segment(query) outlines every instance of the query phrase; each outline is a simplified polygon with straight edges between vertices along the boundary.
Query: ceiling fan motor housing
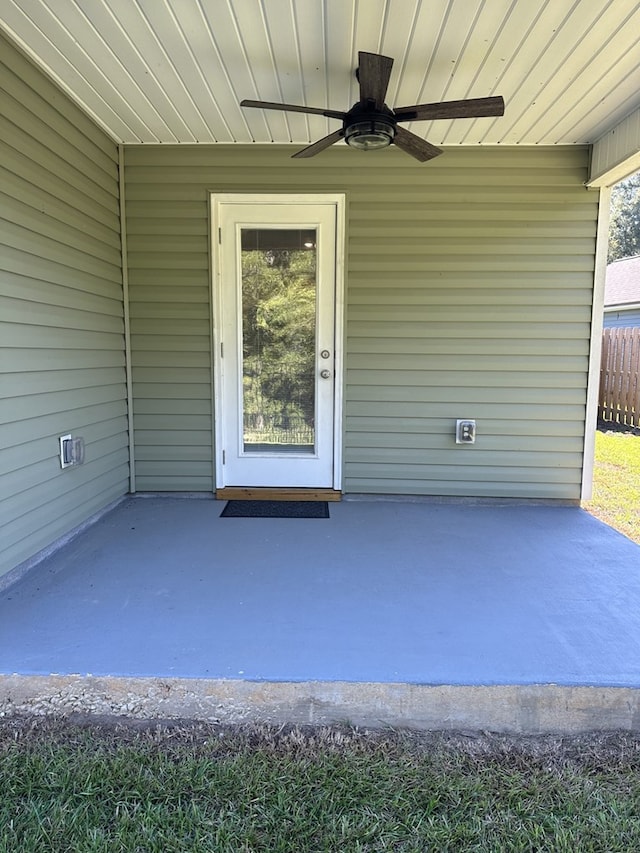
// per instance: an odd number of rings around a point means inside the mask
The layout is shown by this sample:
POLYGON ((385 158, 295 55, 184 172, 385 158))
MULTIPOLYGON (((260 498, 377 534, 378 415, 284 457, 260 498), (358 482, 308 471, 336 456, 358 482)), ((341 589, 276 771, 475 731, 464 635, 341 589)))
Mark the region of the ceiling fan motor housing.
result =
POLYGON ((392 111, 385 107, 381 110, 376 110, 373 102, 363 103, 359 102, 354 105, 344 118, 343 128, 345 141, 351 146, 363 150, 369 150, 386 147, 392 143, 396 133, 396 121, 392 111))

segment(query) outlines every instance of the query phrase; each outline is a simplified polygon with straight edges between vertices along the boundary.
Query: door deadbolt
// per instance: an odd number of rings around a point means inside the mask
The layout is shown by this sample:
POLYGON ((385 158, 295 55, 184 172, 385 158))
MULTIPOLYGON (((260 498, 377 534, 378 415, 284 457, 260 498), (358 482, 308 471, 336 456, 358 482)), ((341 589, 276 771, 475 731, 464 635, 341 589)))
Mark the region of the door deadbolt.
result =
POLYGON ((325 349, 323 350, 322 350, 320 354, 323 359, 328 359, 330 356, 330 351, 325 349))

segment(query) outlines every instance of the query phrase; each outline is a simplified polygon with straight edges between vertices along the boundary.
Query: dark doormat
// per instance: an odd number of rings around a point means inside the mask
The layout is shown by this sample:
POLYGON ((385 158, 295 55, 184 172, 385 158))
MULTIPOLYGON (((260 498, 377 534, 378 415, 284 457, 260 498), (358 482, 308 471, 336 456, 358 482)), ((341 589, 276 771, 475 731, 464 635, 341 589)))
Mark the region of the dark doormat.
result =
POLYGON ((229 500, 219 517, 250 517, 273 518, 329 518, 328 502, 324 501, 287 501, 265 500, 229 500))

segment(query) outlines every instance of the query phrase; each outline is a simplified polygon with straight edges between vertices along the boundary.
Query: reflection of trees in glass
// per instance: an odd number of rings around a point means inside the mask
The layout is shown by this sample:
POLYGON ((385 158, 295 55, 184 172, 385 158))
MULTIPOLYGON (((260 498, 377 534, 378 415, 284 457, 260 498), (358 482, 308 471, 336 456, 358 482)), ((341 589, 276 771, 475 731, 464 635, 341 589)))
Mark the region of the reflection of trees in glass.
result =
POLYGON ((278 429, 287 431, 296 426, 306 426, 306 437, 299 443, 308 443, 314 417, 316 262, 314 250, 269 249, 242 251, 244 398, 245 427, 253 434, 278 429))

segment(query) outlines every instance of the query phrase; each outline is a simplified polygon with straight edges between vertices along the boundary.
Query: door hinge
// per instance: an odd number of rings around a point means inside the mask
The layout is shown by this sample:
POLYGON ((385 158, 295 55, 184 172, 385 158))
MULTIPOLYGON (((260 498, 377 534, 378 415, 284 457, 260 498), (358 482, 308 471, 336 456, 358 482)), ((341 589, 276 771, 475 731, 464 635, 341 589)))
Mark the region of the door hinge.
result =
POLYGON ((223 342, 220 342, 220 357, 223 358, 224 358, 224 346, 223 342))
POLYGON ((218 231, 218 241, 220 245, 222 241, 221 236, 221 229, 219 226, 218 231))
POLYGON ((226 452, 224 449, 222 452, 222 463, 223 465, 226 464, 226 452))

